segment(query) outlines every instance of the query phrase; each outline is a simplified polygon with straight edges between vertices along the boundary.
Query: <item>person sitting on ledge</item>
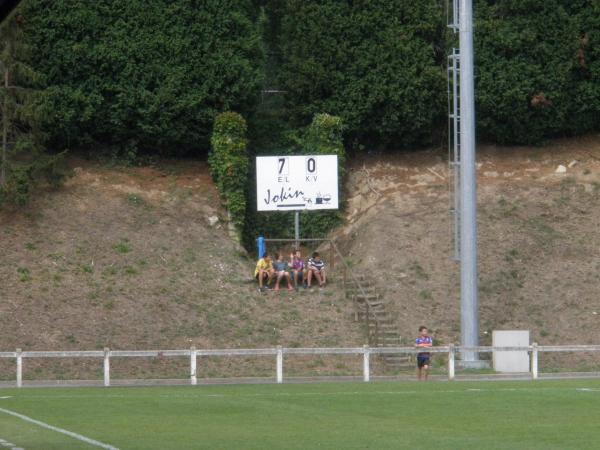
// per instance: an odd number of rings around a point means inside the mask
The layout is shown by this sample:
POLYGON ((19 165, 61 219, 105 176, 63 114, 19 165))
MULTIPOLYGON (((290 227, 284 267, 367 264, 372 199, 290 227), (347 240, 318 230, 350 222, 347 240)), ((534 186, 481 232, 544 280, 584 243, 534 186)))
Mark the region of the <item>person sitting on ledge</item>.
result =
POLYGON ((290 272, 293 278, 294 282, 295 289, 298 290, 298 281, 303 282, 306 288, 306 271, 304 261, 302 258, 300 250, 294 250, 296 251, 290 254, 290 272))
POLYGON ((321 258, 319 252, 314 252, 308 262, 308 269, 307 284, 309 289, 311 287, 311 283, 313 276, 319 283, 319 287, 322 288, 326 285, 326 281, 325 262, 321 258))
POLYGON ((274 270, 271 258, 266 252, 262 258, 258 260, 255 270, 254 275, 258 281, 259 285, 259 291, 263 292, 265 288, 268 288, 268 285, 272 280, 274 276, 274 270), (264 285, 266 281, 267 286, 264 285))
POLYGON ((287 286, 289 291, 293 291, 292 283, 291 278, 289 271, 289 267, 287 261, 283 261, 281 254, 277 252, 276 257, 276 261, 274 261, 273 265, 276 277, 275 287, 274 290, 279 291, 280 287, 279 287, 281 279, 284 278, 287 280, 287 286))

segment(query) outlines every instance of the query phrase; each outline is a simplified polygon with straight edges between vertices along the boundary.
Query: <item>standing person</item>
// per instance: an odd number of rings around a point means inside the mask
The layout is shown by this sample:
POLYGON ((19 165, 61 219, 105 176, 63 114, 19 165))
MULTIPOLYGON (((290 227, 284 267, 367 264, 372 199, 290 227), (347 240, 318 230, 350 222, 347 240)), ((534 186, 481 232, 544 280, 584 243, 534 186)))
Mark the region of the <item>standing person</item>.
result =
POLYGON ((298 290, 298 281, 303 282, 306 287, 306 271, 304 261, 301 256, 301 250, 294 250, 296 251, 290 254, 290 266, 296 290, 298 290))
POLYGON ((311 288, 311 281, 314 276, 319 283, 319 287, 322 288, 325 286, 326 281, 325 262, 321 258, 319 252, 314 252, 308 262, 307 281, 308 287, 311 288))
POLYGON ((267 285, 272 281, 274 274, 274 270, 271 259, 269 254, 265 253, 262 258, 258 260, 255 268, 254 277, 258 280, 259 286, 259 291, 264 291, 264 284, 266 281, 267 285))
POLYGON ((287 280, 288 291, 294 291, 293 290, 290 274, 288 271, 288 265, 287 261, 283 261, 280 253, 276 253, 276 260, 273 265, 275 271, 276 281, 274 290, 279 292, 280 287, 279 287, 281 279, 284 278, 287 280))
MULTIPOLYGON (((430 360, 431 354, 428 352, 421 352, 417 354, 417 376, 419 381, 426 381, 428 377, 428 371, 430 364, 430 360)), ((419 335, 415 341, 415 346, 419 348, 428 348, 432 347, 433 343, 432 337, 428 335, 428 330, 426 326, 419 326, 419 335)))

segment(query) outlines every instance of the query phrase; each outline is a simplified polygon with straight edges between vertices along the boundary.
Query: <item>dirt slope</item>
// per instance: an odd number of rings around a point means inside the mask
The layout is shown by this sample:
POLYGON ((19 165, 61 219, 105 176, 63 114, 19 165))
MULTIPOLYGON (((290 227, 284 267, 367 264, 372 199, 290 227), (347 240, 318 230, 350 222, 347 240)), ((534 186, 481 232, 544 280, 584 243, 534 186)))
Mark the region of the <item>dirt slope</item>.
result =
MULTIPOLYGON (((18 347, 25 349, 100 349, 106 346, 114 349, 187 348, 191 345, 201 348, 285 346, 326 346, 363 345, 362 331, 349 321, 349 306, 337 301, 335 289, 323 292, 273 295, 259 295, 251 281, 253 264, 230 238, 223 224, 223 212, 205 164, 201 162, 163 163, 160 168, 107 169, 82 161, 73 161, 75 175, 60 191, 41 194, 25 212, 0 212, 0 351, 12 351, 18 347), (210 226, 209 217, 221 217, 216 225, 210 226)), ((84 376, 70 372, 55 375, 84 376)), ((178 371, 187 371, 183 360, 178 371)), ((202 364, 205 375, 211 366, 202 364)))
MULTIPOLYGON (((558 141, 543 148, 504 148, 484 146, 478 149, 478 203, 481 339, 482 344, 491 344, 491 331, 495 329, 530 329, 534 340, 545 344, 598 343, 600 334, 600 233, 600 135, 572 140, 558 141), (555 174, 558 165, 567 166, 567 173, 555 174)), ((448 173, 446 159, 440 152, 423 151, 410 154, 365 158, 352 164, 348 185, 348 225, 337 233, 356 268, 374 274, 390 305, 394 309, 400 328, 405 335, 412 336, 418 324, 429 324, 439 342, 460 342, 459 265, 452 260, 452 222, 449 210, 448 173)))
MULTIPOLYGON (((0 212, 0 351, 22 349, 113 349, 242 347, 287 346, 360 346, 366 341, 363 328, 352 321, 352 308, 335 282, 325 292, 259 295, 250 279, 253 264, 227 235, 217 194, 203 162, 164 162, 157 168, 108 169, 83 161, 72 161, 76 175, 59 191, 42 193, 25 212, 0 212), (216 225, 209 224, 214 216, 221 218, 216 225)), ((487 345, 492 329, 531 329, 533 339, 541 343, 597 343, 600 335, 600 235, 600 136, 558 141, 544 148, 480 148, 478 153, 479 245, 481 342, 487 345), (555 173, 558 165, 570 166, 564 174, 555 173)), ((433 150, 387 156, 375 155, 351 162, 347 186, 347 223, 333 234, 357 271, 373 273, 404 336, 409 340, 420 323, 429 324, 439 342, 459 342, 459 307, 458 264, 452 260, 452 221, 449 213, 448 174, 444 156, 433 150)), ((59 360, 42 363, 27 360, 24 376, 40 378, 99 378, 99 361, 70 362, 59 360)), ((199 364, 199 376, 272 375, 274 361, 205 359, 199 364)), ((112 369, 114 376, 186 376, 187 361, 162 360, 130 363, 115 361, 112 369)), ((287 374, 356 373, 361 369, 358 358, 286 361, 287 374)), ((9 378, 14 374, 13 362, 0 360, 0 377, 9 378)))

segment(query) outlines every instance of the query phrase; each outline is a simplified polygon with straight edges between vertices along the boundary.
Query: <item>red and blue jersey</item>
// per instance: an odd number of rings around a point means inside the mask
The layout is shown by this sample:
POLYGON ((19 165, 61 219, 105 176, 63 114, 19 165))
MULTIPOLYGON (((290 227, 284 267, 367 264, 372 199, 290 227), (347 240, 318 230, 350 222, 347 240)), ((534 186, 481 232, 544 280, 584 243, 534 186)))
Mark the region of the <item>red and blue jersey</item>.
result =
MULTIPOLYGON (((429 336, 420 336, 416 338, 415 343, 418 346, 424 345, 431 346, 433 345, 433 339, 429 336)), ((417 357, 427 357, 431 356, 429 352, 422 352, 417 354, 417 357)))

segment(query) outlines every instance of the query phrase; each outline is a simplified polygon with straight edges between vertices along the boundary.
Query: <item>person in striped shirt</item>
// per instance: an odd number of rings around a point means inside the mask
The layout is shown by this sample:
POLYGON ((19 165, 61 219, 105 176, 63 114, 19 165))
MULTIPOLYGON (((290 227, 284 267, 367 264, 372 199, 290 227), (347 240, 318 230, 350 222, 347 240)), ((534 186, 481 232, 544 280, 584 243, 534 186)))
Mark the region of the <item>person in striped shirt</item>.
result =
MULTIPOLYGON (((430 364, 430 360, 431 352, 421 352, 417 354, 417 376, 419 381, 426 381, 428 377, 428 371, 430 364)), ((432 347, 433 343, 432 337, 428 335, 428 330, 426 326, 419 326, 419 335, 415 341, 415 346, 418 348, 428 348, 432 347)))
POLYGON ((307 268, 308 272, 307 277, 307 284, 309 289, 311 287, 311 283, 313 276, 319 283, 319 287, 322 288, 325 286, 326 280, 325 263, 321 258, 319 252, 314 252, 308 262, 307 268))

